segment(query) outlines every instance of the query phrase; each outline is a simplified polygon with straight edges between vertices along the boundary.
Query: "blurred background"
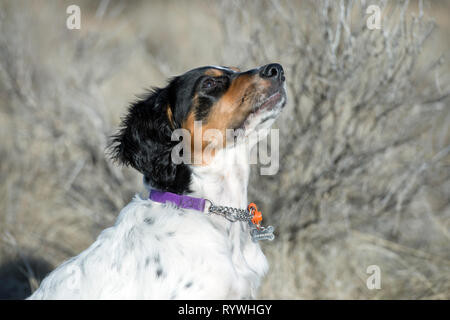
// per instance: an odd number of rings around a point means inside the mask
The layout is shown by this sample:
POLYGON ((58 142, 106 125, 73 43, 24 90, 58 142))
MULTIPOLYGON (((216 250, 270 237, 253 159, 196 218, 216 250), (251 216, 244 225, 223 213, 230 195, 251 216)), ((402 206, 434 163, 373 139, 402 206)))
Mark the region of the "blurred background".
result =
POLYGON ((202 65, 227 65, 248 69, 271 62, 281 62, 286 72, 289 98, 287 107, 275 124, 280 130, 280 170, 275 176, 261 176, 256 165, 252 170, 249 199, 261 206, 266 222, 276 227, 276 241, 262 244, 271 266, 259 293, 260 298, 293 299, 450 299, 450 87, 448 54, 450 47, 450 1, 284 1, 280 0, 242 1, 120 1, 116 0, 66 1, 0 0, 0 298, 24 298, 37 288, 41 279, 57 265, 88 247, 103 229, 113 224, 121 208, 137 193, 143 191, 141 176, 131 169, 119 167, 107 157, 105 149, 129 103, 152 86, 164 86, 167 78, 202 65), (66 8, 73 3, 81 7, 81 30, 68 30, 66 8), (367 27, 368 5, 378 5, 381 10, 381 28, 372 30, 367 27), (369 290, 366 284, 370 264, 381 269, 381 289, 369 290))

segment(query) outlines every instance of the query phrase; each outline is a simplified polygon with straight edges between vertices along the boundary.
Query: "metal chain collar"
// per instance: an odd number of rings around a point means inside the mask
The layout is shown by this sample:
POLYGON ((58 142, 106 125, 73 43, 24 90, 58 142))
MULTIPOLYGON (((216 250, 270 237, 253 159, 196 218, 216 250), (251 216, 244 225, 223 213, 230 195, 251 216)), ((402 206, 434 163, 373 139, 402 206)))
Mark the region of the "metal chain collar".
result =
POLYGON ((233 222, 238 221, 251 221, 252 217, 250 213, 246 210, 232 207, 224 206, 217 206, 215 205, 210 201, 211 204, 208 210, 209 213, 221 215, 227 219, 228 220, 233 222))
POLYGON ((272 241, 274 238, 274 228, 271 226, 263 227, 258 224, 258 226, 252 223, 253 214, 248 210, 240 209, 232 207, 224 206, 217 206, 213 204, 210 200, 207 200, 210 204, 209 208, 207 209, 209 214, 215 214, 220 215, 232 222, 239 221, 247 221, 249 225, 251 238, 255 242, 262 240, 267 240, 272 241))

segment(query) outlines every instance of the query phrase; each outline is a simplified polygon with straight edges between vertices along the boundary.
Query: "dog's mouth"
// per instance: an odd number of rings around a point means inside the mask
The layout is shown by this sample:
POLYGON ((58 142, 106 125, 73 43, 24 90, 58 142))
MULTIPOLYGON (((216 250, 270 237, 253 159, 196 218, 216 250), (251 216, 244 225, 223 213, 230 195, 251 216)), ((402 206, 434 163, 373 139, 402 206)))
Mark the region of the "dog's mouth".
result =
MULTIPOLYGON (((274 93, 264 100, 259 104, 255 105, 255 106, 250 113, 250 115, 253 114, 257 114, 264 111, 269 111, 273 109, 277 106, 278 106, 281 101, 284 97, 284 93, 281 88, 280 90, 274 93)), ((285 106, 284 105, 283 103, 280 107, 281 107, 285 106)))
POLYGON ((246 131, 255 129, 270 120, 275 120, 285 105, 286 101, 286 94, 284 88, 278 88, 270 93, 267 98, 263 98, 256 102, 245 118, 235 129, 242 129, 246 131))
POLYGON ((284 89, 280 88, 259 103, 255 104, 243 124, 244 129, 245 128, 252 125, 249 124, 251 123, 259 125, 271 119, 275 119, 279 114, 284 106, 286 101, 286 97, 284 89))

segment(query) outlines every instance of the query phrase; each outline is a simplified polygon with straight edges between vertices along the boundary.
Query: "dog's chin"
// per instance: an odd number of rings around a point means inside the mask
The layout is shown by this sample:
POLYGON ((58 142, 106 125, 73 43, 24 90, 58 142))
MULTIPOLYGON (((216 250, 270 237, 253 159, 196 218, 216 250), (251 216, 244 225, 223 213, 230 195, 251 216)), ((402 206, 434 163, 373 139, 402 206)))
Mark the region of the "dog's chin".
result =
POLYGON ((242 128, 247 136, 253 133, 263 133, 267 134, 274 122, 281 112, 286 102, 286 95, 283 87, 270 95, 261 102, 256 104, 243 123, 242 128))

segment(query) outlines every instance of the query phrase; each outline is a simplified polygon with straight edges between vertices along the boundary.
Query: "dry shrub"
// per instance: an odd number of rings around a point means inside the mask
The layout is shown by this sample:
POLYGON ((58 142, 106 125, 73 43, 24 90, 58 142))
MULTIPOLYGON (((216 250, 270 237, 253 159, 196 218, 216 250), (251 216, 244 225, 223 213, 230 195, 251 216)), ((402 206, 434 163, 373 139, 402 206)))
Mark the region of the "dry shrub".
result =
POLYGON ((253 169, 249 197, 262 206, 266 221, 276 227, 277 237, 273 243, 263 245, 271 264, 271 270, 263 286, 261 298, 448 298, 450 290, 449 230, 450 200, 448 80, 444 62, 426 43, 434 25, 428 21, 421 4, 375 2, 383 9, 382 30, 367 30, 366 25, 365 2, 337 1, 270 1, 218 2, 207 8, 202 2, 138 1, 132 6, 124 1, 82 1, 83 26, 81 32, 68 32, 65 27, 65 3, 4 1, 0 8, 0 129, 2 140, 0 147, 0 245, 0 282, 8 281, 9 293, 1 291, 2 297, 21 297, 37 286, 47 260, 53 266, 86 248, 104 227, 112 224, 119 211, 142 186, 139 175, 132 171, 117 167, 105 155, 108 136, 113 133, 127 101, 134 100, 128 92, 142 93, 145 87, 163 83, 165 77, 180 73, 199 64, 228 64, 248 68, 274 61, 282 63, 286 71, 290 103, 277 123, 280 130, 280 170, 276 176, 261 176, 253 169), (368 290, 365 284, 367 265, 379 265, 382 272, 381 290, 368 290), (165 7, 179 10, 173 17, 163 11, 165 7), (186 25, 205 31, 202 35, 192 32, 186 25), (8 273, 15 266, 21 277, 8 273), (220 52, 224 55, 216 61, 209 60, 220 52), (173 22, 163 27, 165 18, 173 22))
POLYGON ((450 138, 448 130, 450 89, 443 58, 436 54, 427 56, 422 55, 434 26, 425 15, 422 1, 416 7, 404 1, 388 5, 386 1, 370 1, 382 8, 382 28, 375 31, 366 27, 368 2, 336 1, 307 1, 299 3, 291 1, 245 1, 224 3, 223 25, 228 35, 226 58, 247 65, 258 65, 268 61, 282 61, 286 73, 290 103, 278 123, 280 134, 280 170, 274 177, 260 176, 255 169, 250 190, 251 199, 261 203, 270 223, 278 227, 278 240, 266 247, 272 260, 272 271, 262 293, 265 298, 413 298, 448 297, 450 293, 449 224, 450 172, 449 168, 450 138), (368 290, 366 286, 366 267, 377 264, 382 270, 382 290, 368 290), (447 123, 438 125, 441 118, 447 118, 447 123))
MULTIPOLYGON (((0 22, 2 33, 0 40, 0 79, 2 144, 0 148, 1 162, 0 178, 3 182, 0 193, 2 247, 4 263, 16 255, 26 266, 34 257, 43 259, 55 265, 89 245, 98 233, 99 229, 112 224, 118 212, 135 190, 135 180, 125 178, 124 173, 106 158, 104 152, 113 127, 113 119, 118 116, 104 103, 102 92, 102 82, 111 77, 129 55, 132 44, 125 42, 118 44, 94 32, 85 34, 70 32, 65 28, 65 6, 56 6, 46 13, 60 18, 55 21, 50 19, 47 25, 40 22, 41 16, 33 15, 34 10, 24 10, 24 3, 18 2, 2 3, 0 22), (54 28, 59 24, 62 28, 54 28)), ((31 283, 35 282, 31 266, 26 271, 31 283)), ((42 4, 34 3, 34 9, 39 9, 42 4)))

